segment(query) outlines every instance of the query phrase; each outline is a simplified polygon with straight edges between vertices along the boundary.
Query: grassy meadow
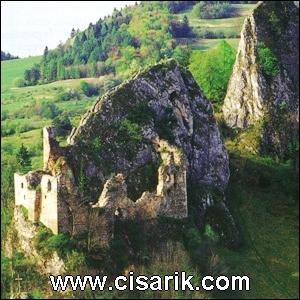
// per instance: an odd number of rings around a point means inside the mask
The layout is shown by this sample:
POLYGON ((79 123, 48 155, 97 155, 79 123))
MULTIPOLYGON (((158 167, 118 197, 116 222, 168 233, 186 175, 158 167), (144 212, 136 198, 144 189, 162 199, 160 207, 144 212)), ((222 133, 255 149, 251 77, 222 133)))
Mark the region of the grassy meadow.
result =
POLYGON ((1 99, 5 94, 6 92, 10 92, 10 88, 14 87, 13 86, 13 81, 17 78, 23 78, 25 69, 32 67, 35 63, 39 63, 41 58, 41 56, 32 56, 34 57, 23 58, 12 60, 1 61, 1 99))
POLYGON ((188 17, 189 23, 193 30, 196 36, 189 38, 179 38, 178 42, 182 44, 186 44, 191 46, 193 50, 208 50, 213 47, 217 46, 220 41, 224 40, 230 44, 233 48, 237 49, 239 41, 240 33, 245 17, 249 15, 256 6, 256 4, 231 4, 231 6, 235 8, 236 12, 236 16, 231 18, 215 19, 201 19, 194 16, 191 9, 185 11, 179 14, 178 13, 178 18, 182 20, 185 15, 188 17), (206 38, 206 35, 211 35, 211 38, 206 38))

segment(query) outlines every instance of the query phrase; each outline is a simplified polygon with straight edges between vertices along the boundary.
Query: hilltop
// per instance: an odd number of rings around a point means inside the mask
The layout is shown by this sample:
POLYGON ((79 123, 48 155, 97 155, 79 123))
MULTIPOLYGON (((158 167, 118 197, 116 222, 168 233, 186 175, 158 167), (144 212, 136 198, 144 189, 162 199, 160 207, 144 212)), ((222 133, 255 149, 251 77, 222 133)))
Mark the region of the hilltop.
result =
POLYGON ((137 5, 126 7, 120 10, 115 9, 111 16, 105 17, 94 24, 90 24, 86 30, 80 31, 72 29, 71 35, 66 42, 51 50, 46 47, 41 62, 25 74, 25 82, 30 85, 40 82, 45 83, 62 79, 92 77, 113 73, 123 78, 127 78, 141 67, 157 62, 161 59, 175 57, 180 63, 187 64, 191 49, 199 49, 195 45, 200 45, 200 49, 208 48, 208 44, 217 45, 218 39, 223 39, 236 46, 244 16, 253 8, 255 4, 243 4, 214 2, 210 3, 193 1, 178 1, 174 4, 167 1, 144 1, 137 5))

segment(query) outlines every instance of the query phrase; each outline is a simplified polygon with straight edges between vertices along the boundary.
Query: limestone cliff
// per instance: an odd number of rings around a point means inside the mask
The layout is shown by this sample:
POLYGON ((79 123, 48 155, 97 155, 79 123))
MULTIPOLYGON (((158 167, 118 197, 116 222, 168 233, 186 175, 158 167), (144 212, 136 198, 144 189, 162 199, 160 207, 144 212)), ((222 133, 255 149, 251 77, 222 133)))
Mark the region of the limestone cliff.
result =
POLYGON ((223 107, 224 119, 229 126, 243 129, 259 123, 261 127, 261 150, 266 153, 270 153, 281 158, 285 158, 289 156, 291 148, 298 138, 299 110, 299 9, 293 1, 266 1, 259 4, 250 16, 245 19, 241 34, 241 38, 235 63, 223 107))
POLYGON ((24 253, 26 257, 30 257, 36 264, 36 267, 39 272, 45 274, 58 275, 65 271, 65 266, 64 262, 58 255, 56 251, 51 251, 51 254, 46 257, 43 256, 39 253, 34 245, 34 237, 37 235, 39 227, 29 221, 27 217, 24 213, 24 209, 20 207, 15 207, 14 214, 13 223, 8 233, 8 236, 6 242, 6 246, 5 253, 8 257, 12 257, 14 253, 20 251, 24 253))
POLYGON ((70 147, 69 154, 73 161, 74 169, 83 171, 89 181, 89 185, 94 196, 99 194, 106 179, 113 173, 121 173, 125 175, 129 196, 135 199, 139 198, 144 191, 152 191, 156 189, 157 183, 154 179, 146 180, 150 177, 155 178, 161 159, 153 142, 156 138, 164 140, 182 150, 187 160, 187 179, 222 190, 226 187, 229 177, 228 156, 214 118, 211 104, 207 101, 190 73, 180 68, 174 60, 170 60, 151 67, 144 71, 140 72, 131 79, 125 82, 100 98, 86 114, 82 119, 78 128, 74 129, 69 138, 70 147))
MULTIPOLYGON (((82 119, 78 128, 74 129, 68 139, 69 143, 68 147, 60 147, 55 138, 55 130, 51 128, 44 128, 44 170, 26 175, 15 174, 15 190, 16 206, 23 206, 29 211, 29 222, 41 222, 55 234, 60 233, 68 234, 76 241, 78 246, 97 256, 103 248, 107 248, 114 235, 116 221, 132 219, 143 221, 163 217, 183 219, 188 217, 188 186, 196 184, 198 188, 193 215, 197 217, 199 224, 204 223, 207 210, 224 202, 223 193, 229 178, 229 167, 228 154, 224 146, 218 127, 214 118, 211 104, 206 100, 190 73, 180 68, 174 60, 169 60, 147 68, 106 94, 98 100, 82 119), (34 177, 34 186, 39 186, 40 190, 31 186, 34 177)), ((227 218, 228 213, 223 209, 223 219, 227 218)), ((236 231, 230 222, 229 227, 236 231)))

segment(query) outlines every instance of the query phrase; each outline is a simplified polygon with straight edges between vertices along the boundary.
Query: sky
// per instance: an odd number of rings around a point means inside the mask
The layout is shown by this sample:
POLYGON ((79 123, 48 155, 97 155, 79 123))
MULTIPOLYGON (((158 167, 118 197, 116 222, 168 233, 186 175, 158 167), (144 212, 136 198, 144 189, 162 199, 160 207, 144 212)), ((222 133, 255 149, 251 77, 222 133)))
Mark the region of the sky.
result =
POLYGON ((70 35, 72 28, 83 30, 87 28, 90 22, 94 23, 103 17, 112 13, 114 7, 119 8, 128 5, 133 5, 136 1, 1 1, 1 50, 22 57, 41 55, 46 45, 51 49, 56 47, 60 41, 65 41, 70 35))

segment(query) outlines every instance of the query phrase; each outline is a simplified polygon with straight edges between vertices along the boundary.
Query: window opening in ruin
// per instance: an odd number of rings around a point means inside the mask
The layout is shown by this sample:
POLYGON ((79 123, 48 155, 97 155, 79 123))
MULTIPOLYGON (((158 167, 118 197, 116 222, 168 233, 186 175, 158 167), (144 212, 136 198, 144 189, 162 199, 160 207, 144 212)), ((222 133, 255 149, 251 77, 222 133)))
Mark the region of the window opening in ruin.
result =
POLYGON ((50 180, 48 180, 47 187, 47 192, 51 191, 51 184, 50 180))
POLYGON ((24 187, 24 183, 22 181, 21 186, 22 189, 24 187))

